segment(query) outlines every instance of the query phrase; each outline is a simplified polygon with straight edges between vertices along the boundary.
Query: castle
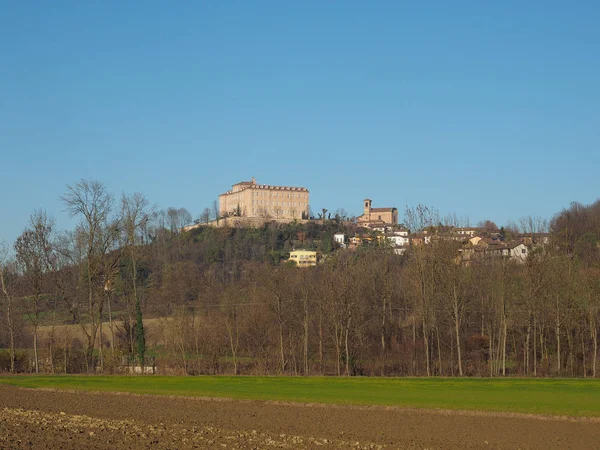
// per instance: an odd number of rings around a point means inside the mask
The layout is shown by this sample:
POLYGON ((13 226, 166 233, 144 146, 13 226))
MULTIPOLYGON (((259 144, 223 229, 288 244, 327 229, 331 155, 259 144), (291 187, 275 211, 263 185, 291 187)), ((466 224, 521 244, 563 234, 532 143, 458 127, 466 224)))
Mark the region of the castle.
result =
POLYGON ((309 219, 309 193, 308 189, 301 187, 277 186, 258 184, 253 176, 252 181, 243 181, 233 185, 232 189, 219 196, 220 213, 221 217, 235 217, 285 219, 309 219))

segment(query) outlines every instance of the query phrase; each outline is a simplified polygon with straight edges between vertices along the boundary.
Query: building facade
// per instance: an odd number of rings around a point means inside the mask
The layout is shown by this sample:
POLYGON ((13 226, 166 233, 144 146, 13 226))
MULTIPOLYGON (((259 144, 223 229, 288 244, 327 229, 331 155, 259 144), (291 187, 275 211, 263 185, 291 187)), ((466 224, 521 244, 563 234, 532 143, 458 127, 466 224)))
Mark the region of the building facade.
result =
POLYGON ((317 251, 301 250, 295 250, 290 252, 290 256, 289 261, 295 262, 298 267, 309 267, 317 265, 317 251))
POLYGON ((356 219, 359 226, 367 227, 381 225, 381 226, 390 225, 398 225, 398 211, 396 207, 373 208, 371 199, 364 199, 364 213, 356 219))
POLYGON ((231 190, 219 196, 219 209, 221 217, 237 217, 287 219, 309 219, 309 190, 303 187, 277 186, 258 184, 254 178, 250 181, 244 181, 233 185, 231 190))

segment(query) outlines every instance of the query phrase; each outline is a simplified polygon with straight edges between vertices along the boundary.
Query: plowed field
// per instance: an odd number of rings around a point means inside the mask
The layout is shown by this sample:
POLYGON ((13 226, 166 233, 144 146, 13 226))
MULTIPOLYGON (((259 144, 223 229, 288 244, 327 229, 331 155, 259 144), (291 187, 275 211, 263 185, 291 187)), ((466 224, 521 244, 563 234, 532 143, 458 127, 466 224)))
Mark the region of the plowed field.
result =
POLYGON ((387 407, 331 406, 236 400, 218 400, 165 396, 41 390, 2 385, 0 389, 0 449, 118 449, 265 448, 399 448, 422 449, 502 448, 511 449, 567 449, 600 448, 600 421, 596 419, 579 419, 492 413, 433 411, 387 407))

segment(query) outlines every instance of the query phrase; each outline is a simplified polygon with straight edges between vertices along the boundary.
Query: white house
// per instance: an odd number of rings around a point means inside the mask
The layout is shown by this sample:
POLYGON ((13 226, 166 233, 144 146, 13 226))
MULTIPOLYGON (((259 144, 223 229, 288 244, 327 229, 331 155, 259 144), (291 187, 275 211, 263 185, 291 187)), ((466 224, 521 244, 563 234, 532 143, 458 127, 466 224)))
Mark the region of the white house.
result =
POLYGON ((387 235, 386 238, 388 242, 395 246, 400 246, 409 245, 410 243, 410 238, 406 235, 387 235))
POLYGON ((342 233, 335 233, 333 237, 335 242, 341 246, 343 248, 347 247, 346 246, 345 235, 342 233))
POLYGON ((508 246, 510 251, 509 255, 510 259, 515 260, 518 262, 524 262, 528 255, 529 250, 527 246, 522 243, 516 243, 508 246))
POLYGON ((464 236, 472 237, 475 236, 479 229, 475 227, 458 227, 451 230, 455 233, 464 236))
POLYGON ((402 246, 398 246, 394 247, 394 253, 398 255, 403 255, 409 247, 409 245, 406 245, 402 246))
POLYGON ((484 248, 484 253, 489 256, 499 256, 519 262, 524 262, 528 255, 528 247, 522 243, 518 242, 507 242, 509 243, 497 242, 499 243, 490 244, 484 248))

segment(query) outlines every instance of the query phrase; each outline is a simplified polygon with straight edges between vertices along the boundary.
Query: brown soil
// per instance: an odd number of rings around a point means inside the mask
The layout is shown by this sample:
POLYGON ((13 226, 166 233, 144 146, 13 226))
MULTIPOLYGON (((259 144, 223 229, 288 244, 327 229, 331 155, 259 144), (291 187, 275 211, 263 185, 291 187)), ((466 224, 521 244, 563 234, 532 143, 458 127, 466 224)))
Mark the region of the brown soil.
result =
POLYGON ((569 449, 600 448, 600 423, 596 420, 580 420, 500 414, 470 413, 413 410, 396 408, 371 408, 312 406, 253 401, 229 401, 170 397, 68 392, 24 389, 0 385, 0 449, 117 449, 266 448, 377 448, 442 449, 484 448, 531 449, 569 449))

